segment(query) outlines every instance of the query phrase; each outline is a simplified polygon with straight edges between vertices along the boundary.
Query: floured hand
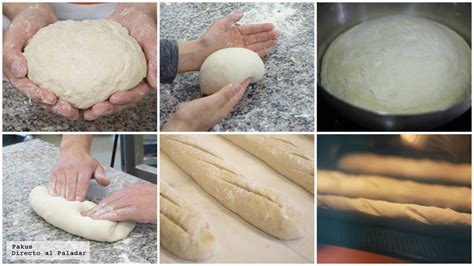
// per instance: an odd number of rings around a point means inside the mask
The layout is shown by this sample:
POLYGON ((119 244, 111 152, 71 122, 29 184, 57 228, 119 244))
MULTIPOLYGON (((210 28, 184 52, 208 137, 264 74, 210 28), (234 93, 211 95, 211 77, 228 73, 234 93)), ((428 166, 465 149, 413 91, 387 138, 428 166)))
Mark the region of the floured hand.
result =
POLYGON ((229 84, 217 92, 209 96, 194 100, 180 107, 167 123, 162 128, 163 131, 205 131, 212 127, 227 117, 232 109, 242 98, 249 84, 249 80, 248 79, 240 84, 229 84))
POLYGON ((133 221, 151 223, 157 223, 157 185, 151 184, 134 184, 128 186, 121 190, 104 199, 91 210, 83 214, 95 219, 98 220, 123 221, 133 221))
POLYGON ((106 101, 96 104, 84 112, 84 119, 91 121, 103 116, 109 115, 120 111, 140 101, 149 93, 157 88, 157 38, 156 15, 156 4, 149 3, 141 4, 124 3, 118 4, 112 15, 108 19, 118 22, 129 30, 130 35, 136 39, 144 51, 147 61, 147 73, 146 82, 141 83, 131 90, 115 93, 106 101))
POLYGON ((46 109, 75 121, 79 116, 79 111, 66 102, 58 100, 57 96, 45 89, 38 87, 27 78, 28 68, 27 62, 22 52, 27 43, 38 30, 50 24, 54 23, 58 20, 55 15, 52 9, 48 4, 16 3, 4 4, 4 12, 12 21, 4 32, 3 43, 3 73, 16 88, 23 94, 29 98, 43 103, 46 109))

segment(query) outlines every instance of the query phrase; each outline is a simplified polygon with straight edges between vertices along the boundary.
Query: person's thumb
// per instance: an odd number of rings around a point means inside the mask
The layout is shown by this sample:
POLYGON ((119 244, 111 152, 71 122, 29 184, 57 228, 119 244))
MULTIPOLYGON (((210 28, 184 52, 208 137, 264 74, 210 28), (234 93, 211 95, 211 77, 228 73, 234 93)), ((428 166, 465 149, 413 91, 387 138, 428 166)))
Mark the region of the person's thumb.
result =
POLYGON ((224 111, 225 109, 227 113, 228 112, 241 100, 249 85, 250 81, 250 79, 247 79, 238 85, 240 85, 240 90, 230 99, 228 101, 224 107, 224 111))
POLYGON ((98 165, 94 173, 94 177, 97 183, 102 186, 106 186, 110 184, 110 180, 105 176, 105 172, 102 166, 100 165, 98 165))
POLYGON ((217 109, 227 104, 234 96, 238 94, 241 90, 242 89, 241 84, 237 83, 233 84, 231 84, 227 85, 217 92, 211 95, 204 98, 208 101, 208 104, 216 108, 217 109))
POLYGON ((7 77, 7 78, 11 79, 12 78, 22 78, 26 76, 27 72, 27 63, 25 58, 19 49, 8 49, 3 52, 4 68, 4 72, 7 77))
POLYGON ((222 23, 226 29, 230 28, 231 26, 240 20, 243 16, 243 12, 239 11, 225 17, 220 20, 220 23, 222 23))

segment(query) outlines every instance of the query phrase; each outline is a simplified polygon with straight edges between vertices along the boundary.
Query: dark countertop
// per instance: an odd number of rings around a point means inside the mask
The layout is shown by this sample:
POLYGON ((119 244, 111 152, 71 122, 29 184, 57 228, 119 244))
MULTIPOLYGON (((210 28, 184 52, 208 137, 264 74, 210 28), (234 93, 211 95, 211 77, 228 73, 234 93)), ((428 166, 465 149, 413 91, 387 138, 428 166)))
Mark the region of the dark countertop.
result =
POLYGON ((143 100, 134 106, 128 108, 116 114, 100 118, 91 122, 81 119, 73 121, 50 112, 46 110, 38 103, 31 101, 23 95, 7 81, 3 81, 3 132, 35 132, 94 131, 157 131, 157 96, 156 92, 150 94, 143 100))
MULTIPOLYGON (((82 238, 65 232, 49 224, 33 212, 29 203, 29 193, 35 187, 41 185, 47 186, 50 173, 56 162, 59 154, 58 148, 53 145, 41 140, 33 140, 22 143, 4 147, 3 154, 3 263, 13 263, 6 258, 6 241, 87 241, 82 238)), ((127 238, 113 243, 109 243, 90 241, 90 263, 157 263, 157 228, 156 224, 137 223, 136 227, 127 238)), ((107 175, 112 181, 108 187, 101 187, 92 181, 87 194, 87 199, 96 203, 107 196, 129 184, 146 182, 120 171, 104 166, 107 175)), ((32 260, 24 263, 32 263, 32 260)), ((42 262, 51 263, 47 261, 42 262)))
MULTIPOLYGON (((215 20, 239 10, 244 12, 244 17, 238 24, 272 22, 282 33, 279 39, 279 43, 267 57, 263 59, 266 71, 264 79, 257 84, 251 85, 241 101, 234 109, 227 118, 211 129, 211 131, 302 131, 306 132, 314 130, 314 3, 161 3, 160 8, 160 38, 184 40, 197 39, 215 20)), ((201 97, 197 72, 180 74, 171 85, 160 84, 160 125, 164 124, 181 104, 201 97)))

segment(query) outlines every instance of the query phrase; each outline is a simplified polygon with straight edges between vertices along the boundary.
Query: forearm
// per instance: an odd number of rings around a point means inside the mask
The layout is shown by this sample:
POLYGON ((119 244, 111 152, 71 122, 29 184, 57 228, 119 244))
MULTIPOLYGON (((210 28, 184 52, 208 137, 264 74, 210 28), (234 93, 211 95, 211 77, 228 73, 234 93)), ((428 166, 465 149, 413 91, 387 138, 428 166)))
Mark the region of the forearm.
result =
POLYGON ((115 11, 121 12, 126 9, 133 8, 139 10, 144 13, 152 17, 155 21, 156 23, 157 13, 157 7, 156 3, 118 3, 116 7, 115 11))
POLYGON ((24 10, 28 8, 32 8, 43 9, 48 11, 54 13, 52 9, 49 4, 43 3, 4 3, 3 6, 3 13, 11 20, 12 20, 20 13, 24 10))
POLYGON ((85 152, 90 153, 90 149, 92 141, 92 135, 63 135, 60 147, 61 152, 66 151, 74 150, 75 151, 81 151, 85 152))
POLYGON ((178 65, 178 73, 193 71, 199 71, 202 64, 207 57, 210 53, 209 49, 204 45, 200 39, 196 40, 188 41, 178 41, 179 58, 178 65))

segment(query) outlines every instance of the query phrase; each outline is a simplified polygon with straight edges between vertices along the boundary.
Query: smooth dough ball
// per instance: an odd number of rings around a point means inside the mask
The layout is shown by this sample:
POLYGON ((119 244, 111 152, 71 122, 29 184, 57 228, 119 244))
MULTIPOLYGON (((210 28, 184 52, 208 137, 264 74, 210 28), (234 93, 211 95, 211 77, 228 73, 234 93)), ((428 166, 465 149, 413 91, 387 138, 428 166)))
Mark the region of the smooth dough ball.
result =
POLYGON ((203 94, 210 95, 215 93, 227 85, 234 83, 240 83, 249 77, 251 85, 261 80, 265 72, 264 64, 258 54, 246 48, 225 48, 215 52, 206 58, 200 69, 200 87, 203 94))
POLYGON ((347 102, 365 109, 392 113, 421 113, 439 110, 449 107, 467 98, 470 94, 471 72, 471 51, 465 40, 452 30, 445 26, 427 19, 400 15, 377 18, 360 24, 352 28, 335 39, 331 44, 324 56, 321 71, 321 85, 333 95, 347 102))
POLYGON ((116 92, 129 90, 139 84, 147 74, 146 58, 138 42, 128 34, 128 30, 118 23, 107 20, 86 20, 82 21, 60 21, 41 29, 34 35, 24 52, 28 65, 28 78, 39 86, 52 92, 61 99, 70 103, 77 108, 86 109, 97 103, 108 99, 110 95, 116 92))
POLYGON ((87 239, 104 242, 114 242, 122 239, 128 236, 135 226, 135 222, 114 222, 106 220, 95 220, 86 216, 82 216, 81 212, 86 212, 93 208, 96 204, 89 201, 78 202, 80 201, 68 201, 62 197, 49 195, 47 187, 39 186, 33 189, 30 193, 30 204, 33 210, 47 222, 71 234, 83 237, 87 239))

